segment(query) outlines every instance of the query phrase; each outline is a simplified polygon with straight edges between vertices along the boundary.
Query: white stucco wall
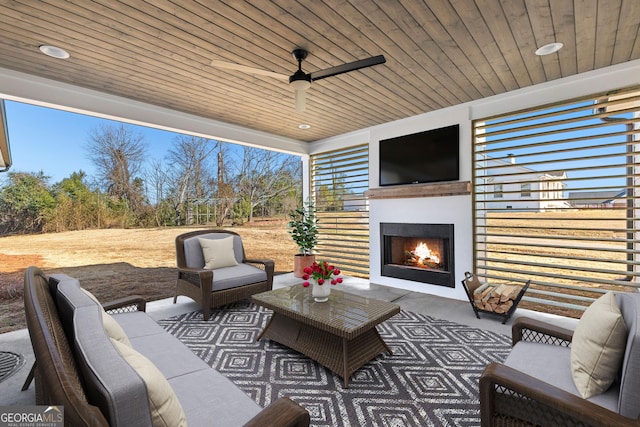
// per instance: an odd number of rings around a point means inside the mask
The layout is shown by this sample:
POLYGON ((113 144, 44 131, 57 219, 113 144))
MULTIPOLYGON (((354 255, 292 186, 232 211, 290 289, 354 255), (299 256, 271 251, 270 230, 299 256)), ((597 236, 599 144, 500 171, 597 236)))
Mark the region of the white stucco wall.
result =
MULTIPOLYGON (((394 287, 459 299, 467 298, 459 282, 464 276, 464 272, 472 269, 472 243, 471 195, 460 196, 421 198, 387 199, 370 199, 370 282, 394 287), (455 276, 456 287, 452 288, 381 276, 380 222, 454 224, 455 276)), ((404 120, 396 126, 380 126, 371 129, 371 136, 369 156, 369 176, 371 188, 379 187, 379 141, 392 137, 460 123, 460 181, 471 181, 471 130, 467 106, 446 108, 429 114, 426 122, 424 115, 404 120)))
POLYGON ((460 281, 464 276, 464 272, 472 270, 472 241, 471 196, 454 196, 448 197, 393 199, 375 199, 370 201, 370 282, 379 284, 458 299, 466 299, 460 281), (454 224, 455 276, 456 288, 421 283, 400 279, 382 276, 380 272, 381 268, 381 245, 380 226, 382 222, 454 224))

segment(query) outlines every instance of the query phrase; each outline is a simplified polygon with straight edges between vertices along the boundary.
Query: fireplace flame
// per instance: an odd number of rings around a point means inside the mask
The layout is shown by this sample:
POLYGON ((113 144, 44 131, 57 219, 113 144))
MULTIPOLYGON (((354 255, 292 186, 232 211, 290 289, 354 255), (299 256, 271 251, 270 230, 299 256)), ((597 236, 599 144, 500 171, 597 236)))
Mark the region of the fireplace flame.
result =
POLYGON ((424 264, 424 261, 429 260, 434 263, 438 264, 440 263, 440 259, 436 254, 431 251, 426 243, 420 242, 416 247, 414 251, 413 251, 415 255, 419 258, 418 261, 420 264, 424 264))

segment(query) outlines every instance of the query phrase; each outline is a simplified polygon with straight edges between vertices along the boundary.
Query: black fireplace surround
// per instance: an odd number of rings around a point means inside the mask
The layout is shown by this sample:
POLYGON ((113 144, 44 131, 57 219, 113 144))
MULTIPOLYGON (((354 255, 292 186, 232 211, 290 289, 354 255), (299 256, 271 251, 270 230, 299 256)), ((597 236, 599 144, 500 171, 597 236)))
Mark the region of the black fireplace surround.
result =
POLYGON ((455 288, 454 250, 454 224, 427 224, 405 223, 380 223, 381 240, 381 275, 395 278, 455 288), (413 239, 439 240, 441 262, 431 268, 423 266, 419 267, 408 265, 398 261, 398 255, 392 253, 398 250, 397 237, 413 239))

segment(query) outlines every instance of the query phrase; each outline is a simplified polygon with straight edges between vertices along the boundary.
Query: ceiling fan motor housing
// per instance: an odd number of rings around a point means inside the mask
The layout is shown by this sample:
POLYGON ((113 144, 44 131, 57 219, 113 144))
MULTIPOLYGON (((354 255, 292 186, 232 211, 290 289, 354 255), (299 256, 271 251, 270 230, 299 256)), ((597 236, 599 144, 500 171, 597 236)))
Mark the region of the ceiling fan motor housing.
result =
POLYGON ((297 90, 305 90, 309 88, 311 83, 311 75, 306 73, 302 71, 301 66, 303 60, 307 57, 308 53, 305 49, 296 48, 292 52, 293 57, 297 60, 298 64, 298 69, 289 79, 289 83, 297 90))
MULTIPOLYGON (((308 83, 307 87, 310 86, 311 82, 311 76, 308 74, 300 70, 297 70, 291 77, 290 75, 289 82, 290 84, 294 84, 294 82, 306 82, 308 83)), ((298 84, 302 86, 303 84, 299 83, 298 84)))

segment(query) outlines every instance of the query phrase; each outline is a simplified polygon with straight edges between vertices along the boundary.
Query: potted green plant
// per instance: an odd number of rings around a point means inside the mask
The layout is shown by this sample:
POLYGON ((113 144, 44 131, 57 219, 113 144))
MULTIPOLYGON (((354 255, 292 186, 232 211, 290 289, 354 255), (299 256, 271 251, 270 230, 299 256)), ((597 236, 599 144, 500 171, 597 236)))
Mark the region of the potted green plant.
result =
POLYGON ((304 274, 304 269, 312 265, 315 260, 315 256, 312 252, 317 243, 317 237, 318 233, 315 206, 310 201, 295 210, 291 210, 289 214, 290 220, 288 224, 288 231, 292 238, 299 248, 299 253, 294 256, 294 276, 301 278, 304 274))

